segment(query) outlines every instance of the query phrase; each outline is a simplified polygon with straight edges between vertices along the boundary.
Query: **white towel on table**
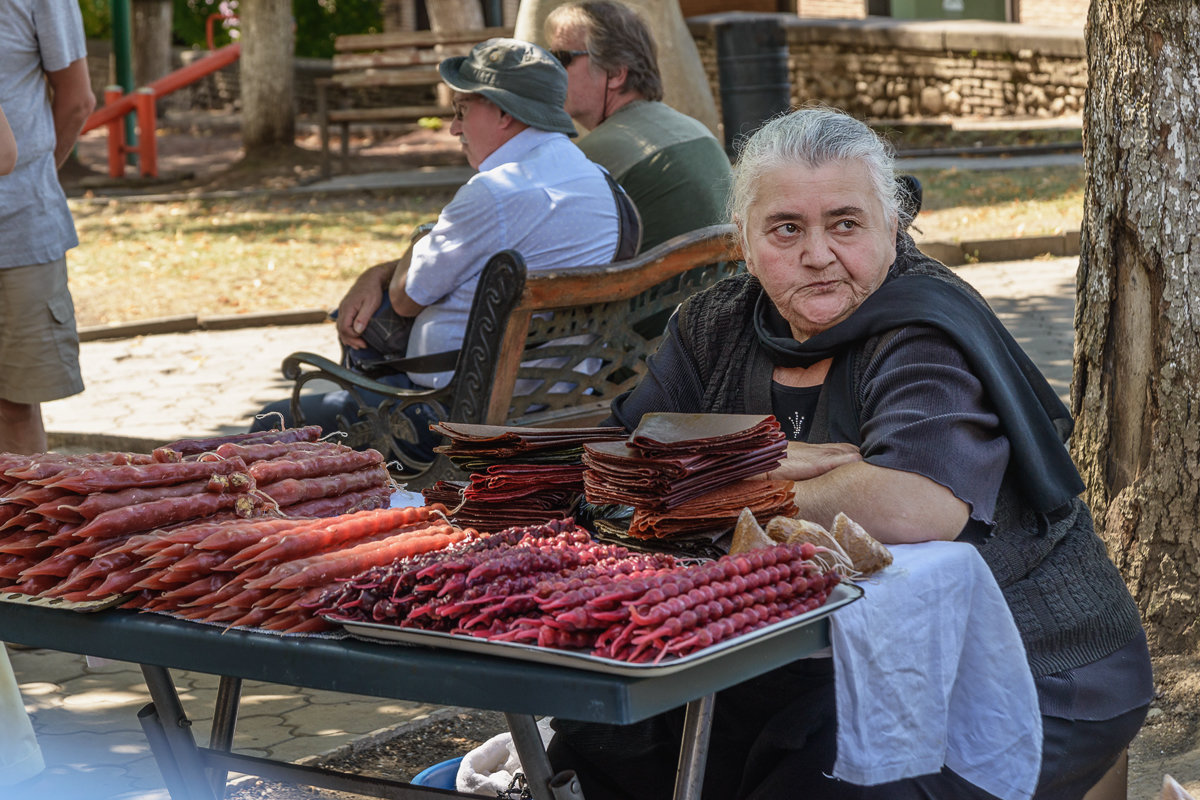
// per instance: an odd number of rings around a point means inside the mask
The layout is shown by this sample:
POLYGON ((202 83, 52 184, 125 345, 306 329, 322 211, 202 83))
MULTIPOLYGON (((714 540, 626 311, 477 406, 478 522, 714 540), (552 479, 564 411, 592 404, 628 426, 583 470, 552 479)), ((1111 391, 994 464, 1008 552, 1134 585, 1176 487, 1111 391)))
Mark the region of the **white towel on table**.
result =
POLYGON ((977 786, 1004 800, 1032 797, 1041 762, 1042 731, 1036 691, 1016 625, 990 570, 972 544, 939 541, 890 547, 895 560, 889 568, 862 583, 864 597, 831 615, 838 720, 836 778, 869 786, 940 771, 943 765, 977 786))

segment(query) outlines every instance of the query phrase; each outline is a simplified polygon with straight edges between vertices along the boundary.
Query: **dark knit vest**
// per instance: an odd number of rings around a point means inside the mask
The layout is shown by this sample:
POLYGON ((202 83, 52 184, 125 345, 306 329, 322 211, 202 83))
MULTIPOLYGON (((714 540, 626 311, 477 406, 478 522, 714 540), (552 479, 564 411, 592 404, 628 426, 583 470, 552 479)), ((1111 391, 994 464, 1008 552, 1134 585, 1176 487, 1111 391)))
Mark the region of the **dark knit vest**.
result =
MULTIPOLYGON (((1117 651, 1142 630, 1138 609, 1094 529, 1089 510, 1078 496, 1053 515, 1034 513, 1021 499, 1010 475, 1004 476, 995 511, 995 525, 987 536, 962 536, 976 546, 999 583, 1023 639, 1033 675, 1039 677, 1082 666, 1117 651)), ((694 357, 705 393, 701 412, 771 414, 770 388, 773 365, 758 343, 753 324, 754 306, 763 289, 755 278, 740 273, 687 300, 680 309, 678 321, 681 344, 694 357)), ((933 275, 977 293, 944 266, 920 254, 904 236, 892 272, 894 279, 909 274, 933 275)), ((854 406, 862 408, 862 377, 881 337, 856 344, 838 358, 849 359, 854 406)), ((829 385, 823 387, 808 442, 829 442, 829 385)))

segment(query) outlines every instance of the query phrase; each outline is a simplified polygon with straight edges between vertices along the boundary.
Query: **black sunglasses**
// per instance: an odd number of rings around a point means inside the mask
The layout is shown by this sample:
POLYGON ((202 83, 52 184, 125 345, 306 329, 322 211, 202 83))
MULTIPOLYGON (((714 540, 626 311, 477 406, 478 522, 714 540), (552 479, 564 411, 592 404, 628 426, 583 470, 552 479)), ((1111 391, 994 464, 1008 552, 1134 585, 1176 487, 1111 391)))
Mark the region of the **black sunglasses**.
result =
POLYGON ((565 68, 569 67, 575 57, 586 56, 589 52, 585 50, 556 50, 549 51, 562 65, 565 68))

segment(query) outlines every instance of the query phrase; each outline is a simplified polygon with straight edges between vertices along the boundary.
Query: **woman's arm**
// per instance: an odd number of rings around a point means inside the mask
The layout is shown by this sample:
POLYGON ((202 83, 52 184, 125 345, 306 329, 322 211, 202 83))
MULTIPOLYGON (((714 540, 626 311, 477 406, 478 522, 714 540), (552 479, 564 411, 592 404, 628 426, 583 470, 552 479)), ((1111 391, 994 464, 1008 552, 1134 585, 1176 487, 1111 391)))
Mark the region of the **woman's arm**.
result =
POLYGON ((997 493, 1008 464, 1009 446, 987 396, 962 353, 940 330, 922 326, 909 326, 887 337, 872 353, 859 382, 861 462, 835 466, 807 480, 803 474, 783 475, 798 480, 796 498, 802 515, 826 525, 841 510, 883 542, 896 543, 955 538, 970 518, 991 523, 997 493))
POLYGON ((830 528, 837 513, 843 512, 878 540, 888 544, 908 543, 932 540, 952 540, 958 536, 969 519, 969 506, 955 496, 950 489, 916 473, 876 466, 864 461, 857 461, 830 470, 814 478, 797 482, 794 494, 799 518, 811 520, 830 528))
POLYGON ((5 175, 11 172, 16 164, 18 153, 16 142, 10 127, 2 109, 0 109, 0 175, 5 175))

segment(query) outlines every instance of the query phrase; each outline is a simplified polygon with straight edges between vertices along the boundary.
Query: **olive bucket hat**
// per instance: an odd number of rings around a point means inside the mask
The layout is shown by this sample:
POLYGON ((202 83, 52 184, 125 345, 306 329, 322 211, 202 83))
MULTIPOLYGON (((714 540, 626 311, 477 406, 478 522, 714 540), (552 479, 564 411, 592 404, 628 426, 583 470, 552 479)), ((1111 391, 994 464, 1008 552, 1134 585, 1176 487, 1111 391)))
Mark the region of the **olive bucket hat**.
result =
POLYGON ((544 49, 531 43, 509 38, 492 38, 474 46, 468 55, 447 58, 440 63, 439 69, 442 80, 457 92, 481 94, 516 119, 538 129, 576 136, 575 126, 563 107, 566 99, 567 79, 566 71, 558 61, 544 49))

